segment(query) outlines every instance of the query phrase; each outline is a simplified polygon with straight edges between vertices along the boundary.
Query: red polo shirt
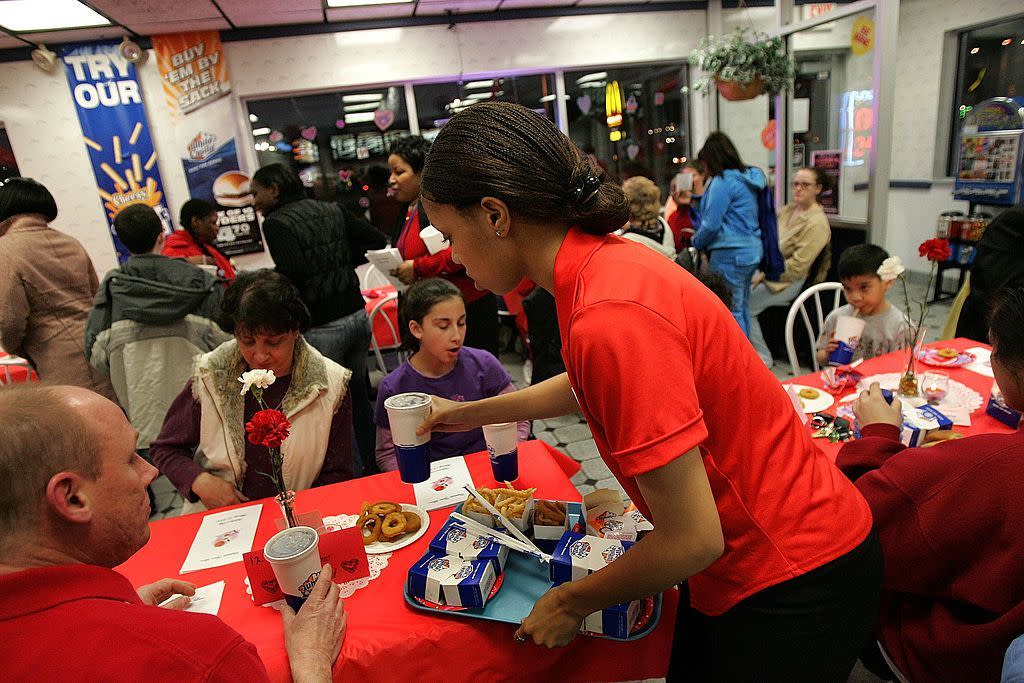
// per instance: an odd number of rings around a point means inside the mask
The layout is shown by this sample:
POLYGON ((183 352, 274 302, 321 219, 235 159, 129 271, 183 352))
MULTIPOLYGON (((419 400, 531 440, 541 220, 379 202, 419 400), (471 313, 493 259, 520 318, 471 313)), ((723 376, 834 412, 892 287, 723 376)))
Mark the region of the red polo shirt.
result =
POLYGON ((71 681, 108 680, 161 681, 180 683, 187 681, 232 681, 247 682, 268 680, 267 672, 254 647, 215 616, 144 606, 128 581, 113 570, 90 565, 62 565, 28 570, 0 576, 0 642, 5 653, 2 677, 6 680, 71 681))
POLYGON ((611 236, 597 237, 572 228, 555 258, 554 290, 568 376, 605 462, 645 514, 650 514, 634 479, 699 446, 718 510, 725 540, 725 552, 715 563, 689 580, 692 605, 706 615, 719 615, 749 595, 820 566, 852 550, 865 539, 872 525, 869 508, 859 492, 812 442, 780 383, 763 364, 725 306, 684 269, 639 244, 611 236))

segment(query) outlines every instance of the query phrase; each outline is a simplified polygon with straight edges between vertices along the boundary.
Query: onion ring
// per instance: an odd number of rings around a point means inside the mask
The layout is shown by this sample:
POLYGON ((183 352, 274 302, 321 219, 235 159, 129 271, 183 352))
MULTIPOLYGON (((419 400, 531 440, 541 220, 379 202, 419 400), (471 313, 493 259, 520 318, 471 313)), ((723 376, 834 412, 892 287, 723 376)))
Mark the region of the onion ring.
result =
POLYGON ((406 511, 402 513, 405 519, 405 531, 406 533, 418 531, 422 522, 418 514, 412 512, 406 511))
POLYGON ((372 504, 369 511, 376 515, 383 517, 391 513, 401 512, 402 508, 399 504, 391 502, 382 501, 372 504))
POLYGON ((386 539, 391 539, 400 535, 406 531, 406 520, 404 516, 401 512, 392 512, 385 516, 381 526, 381 535, 386 539))
POLYGON ((370 545, 376 542, 380 539, 382 527, 380 518, 375 515, 364 513, 357 521, 357 525, 360 529, 362 538, 364 545, 370 545))

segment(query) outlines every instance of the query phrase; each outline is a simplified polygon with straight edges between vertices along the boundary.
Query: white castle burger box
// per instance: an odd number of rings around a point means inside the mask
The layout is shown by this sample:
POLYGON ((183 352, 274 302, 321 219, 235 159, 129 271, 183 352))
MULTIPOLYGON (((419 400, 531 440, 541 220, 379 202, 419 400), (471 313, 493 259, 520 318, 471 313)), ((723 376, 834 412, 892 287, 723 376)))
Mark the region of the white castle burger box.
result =
POLYGON ((636 541, 640 532, 654 529, 652 525, 633 504, 626 507, 619 492, 612 489, 600 489, 584 496, 588 533, 605 538, 632 541, 636 541))
POLYGON ((429 544, 430 550, 441 555, 453 555, 465 560, 476 560, 492 562, 496 574, 500 574, 504 569, 508 556, 509 548, 489 538, 475 534, 467 529, 466 525, 455 519, 449 518, 429 544))
MULTIPOLYGON (((550 578, 555 586, 566 582, 581 579, 603 568, 620 557, 632 546, 634 542, 566 532, 556 546, 550 565, 550 578)), ((628 637, 639 614, 641 600, 621 603, 586 616, 580 630, 622 638, 628 637)))
POLYGON ((421 598, 433 603, 474 608, 481 608, 485 605, 497 577, 492 562, 484 560, 465 560, 456 556, 440 554, 429 550, 420 560, 409 569, 407 580, 408 595, 421 598))

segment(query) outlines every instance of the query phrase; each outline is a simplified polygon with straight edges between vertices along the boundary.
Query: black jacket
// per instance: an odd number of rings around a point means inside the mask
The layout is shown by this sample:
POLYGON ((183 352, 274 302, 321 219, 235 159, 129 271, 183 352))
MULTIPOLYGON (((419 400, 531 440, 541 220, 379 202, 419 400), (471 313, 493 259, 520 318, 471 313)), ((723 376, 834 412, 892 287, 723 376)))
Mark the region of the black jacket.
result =
POLYGON ((297 287, 311 314, 313 327, 322 325, 358 311, 364 304, 354 267, 364 262, 366 250, 384 248, 386 237, 364 220, 332 203, 309 199, 301 199, 280 205, 266 215, 263 230, 269 250, 279 272, 289 278, 297 287))
POLYGON ((956 335, 984 342, 988 342, 988 319, 990 307, 995 294, 1004 288, 1024 284, 1024 259, 1021 255, 1021 247, 1024 242, 1024 206, 1015 206, 998 215, 988 226, 978 244, 974 262, 971 267, 970 291, 962 309, 958 323, 956 335))

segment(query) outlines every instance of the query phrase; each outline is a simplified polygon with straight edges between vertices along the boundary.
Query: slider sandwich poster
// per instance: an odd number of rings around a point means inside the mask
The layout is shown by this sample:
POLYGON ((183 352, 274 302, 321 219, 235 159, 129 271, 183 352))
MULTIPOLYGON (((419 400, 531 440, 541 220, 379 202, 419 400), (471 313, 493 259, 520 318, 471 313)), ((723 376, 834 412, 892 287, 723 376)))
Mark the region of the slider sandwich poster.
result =
POLYGON ((168 233, 172 226, 163 193, 163 186, 149 129, 135 66, 119 54, 117 42, 104 43, 73 44, 62 47, 60 52, 94 173, 99 198, 102 203, 119 263, 123 263, 130 254, 114 233, 113 219, 125 207, 139 202, 155 208, 168 233))
POLYGON ((236 145, 236 122, 230 98, 225 97, 231 89, 223 48, 217 30, 158 35, 151 37, 156 61, 173 124, 173 136, 182 162, 190 197, 208 201, 218 206, 219 232, 214 244, 228 256, 263 251, 262 239, 249 185, 249 176, 241 170, 236 145))

